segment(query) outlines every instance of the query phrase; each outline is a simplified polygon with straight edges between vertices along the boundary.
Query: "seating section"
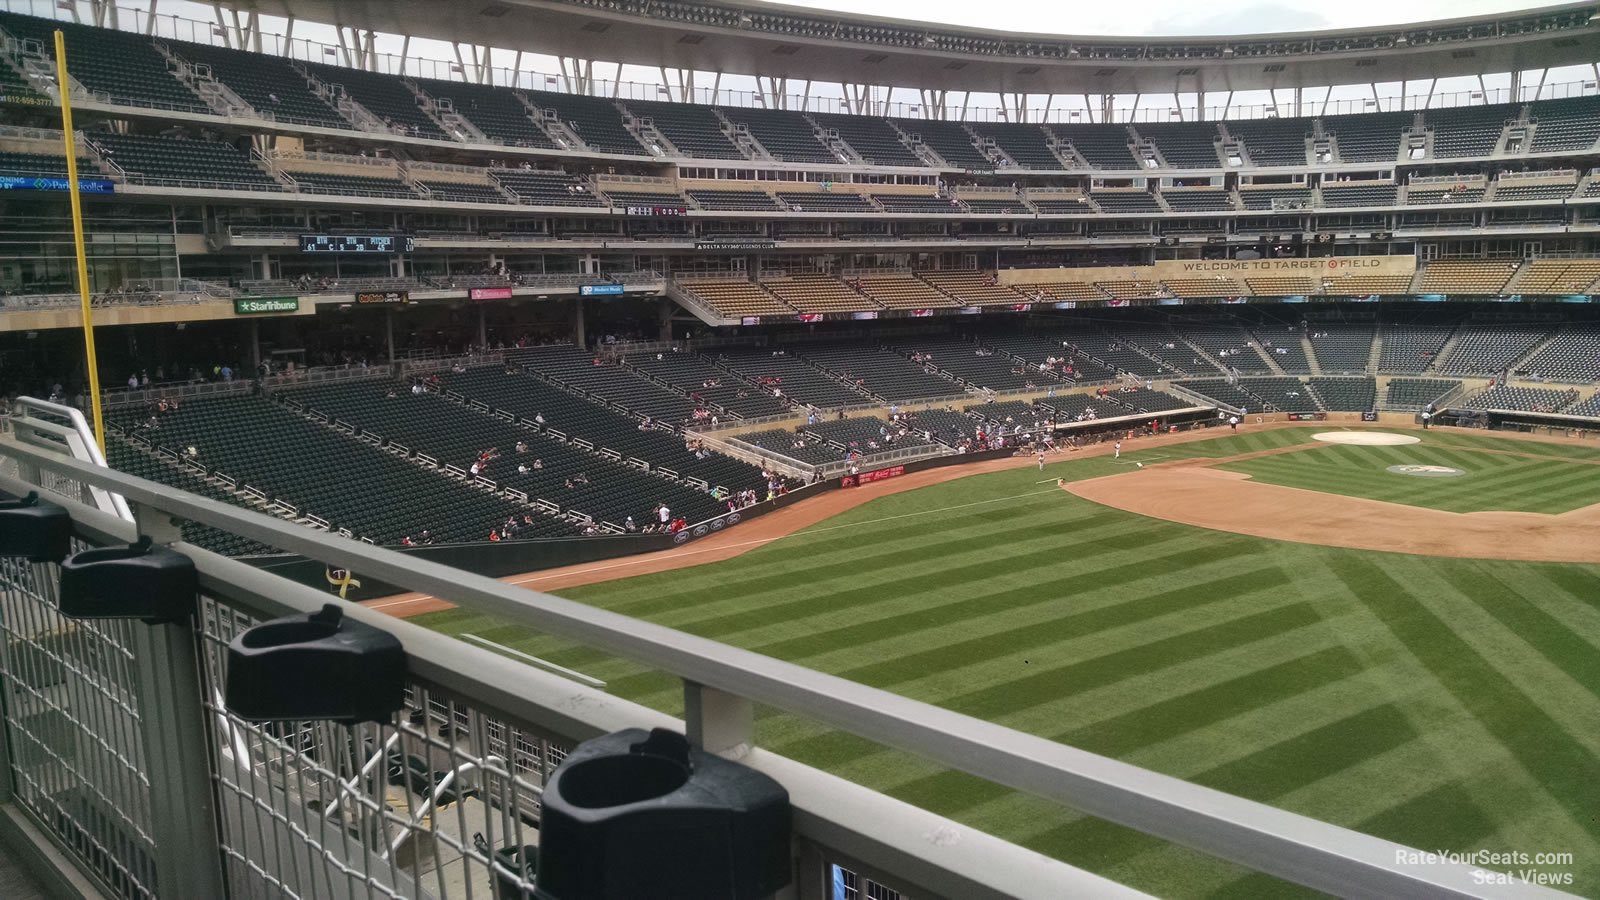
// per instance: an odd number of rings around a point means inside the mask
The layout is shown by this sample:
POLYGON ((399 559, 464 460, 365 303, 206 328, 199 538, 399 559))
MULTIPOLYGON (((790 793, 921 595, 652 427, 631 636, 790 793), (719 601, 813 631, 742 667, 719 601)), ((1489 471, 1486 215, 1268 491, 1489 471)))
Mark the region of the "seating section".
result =
POLYGON ((103 155, 141 183, 177 187, 262 191, 280 191, 283 187, 242 152, 227 144, 203 141, 95 132, 89 135, 89 139, 103 155))
MULTIPOLYGON (((1169 328, 1128 326, 1117 329, 1119 337, 1143 350, 1147 354, 1161 361, 1154 374, 1161 375, 1167 368, 1180 374, 1211 370, 1211 365, 1198 355, 1192 347, 1169 328)), ((1245 339, 1240 331, 1234 330, 1226 339, 1226 346, 1232 346, 1235 341, 1242 344, 1245 339)), ((1131 370, 1144 377, 1150 377, 1152 365, 1148 364, 1131 370)))
POLYGON ((997 214, 1026 215, 1029 211, 1026 204, 1020 199, 1015 196, 1003 197, 977 197, 961 196, 960 201, 967 209, 976 214, 997 214))
POLYGON ((1008 305, 1024 302, 1025 298, 1009 287, 999 284, 992 273, 969 270, 952 271, 933 271, 919 273, 920 277, 936 288, 954 297, 961 306, 1008 305))
MULTIPOLYGON (((1209 354, 1225 367, 1243 374, 1268 374, 1271 370, 1253 346, 1255 338, 1242 329, 1235 327, 1195 327, 1184 327, 1181 335, 1185 340, 1209 354)), ((1174 349, 1181 360, 1183 347, 1174 349)))
MULTIPOLYGON (((535 524, 524 536, 573 535, 575 529, 524 504, 469 486, 306 418, 287 407, 262 398, 235 398, 226 400, 190 401, 161 417, 157 430, 143 432, 151 440, 172 448, 195 447, 201 462, 300 510, 380 544, 394 544, 427 528, 439 543, 480 541, 509 517, 532 514, 535 524)), ((446 402, 432 397, 417 398, 407 394, 408 410, 420 410, 423 400, 446 402)), ((473 455, 492 444, 470 449, 473 455)))
MULTIPOLYGON (((302 193, 337 194, 414 200, 419 198, 419 194, 396 174, 388 175, 356 175, 340 173, 303 171, 294 171, 289 173, 299 185, 302 193)), ((374 173, 385 171, 374 167, 374 173)))
POLYGON ((1123 409, 1110 409, 1107 414, 1111 416, 1121 416, 1138 413, 1158 414, 1163 412, 1194 407, 1196 404, 1191 400, 1161 391, 1140 388, 1111 391, 1104 398, 1123 409))
POLYGON ((1233 279, 1224 276, 1180 278, 1167 278, 1161 283, 1171 295, 1178 297, 1193 298, 1234 297, 1244 295, 1248 293, 1245 287, 1233 279))
POLYGON ((388 75, 319 63, 304 63, 308 71, 324 84, 341 86, 348 96, 399 134, 441 140, 452 140, 421 107, 415 94, 399 79, 388 75))
POLYGON ((1442 205, 1484 202, 1487 187, 1480 183, 1462 183, 1454 185, 1444 185, 1429 183, 1408 188, 1405 202, 1409 205, 1442 205))
POLYGON ((859 194, 836 192, 780 192, 776 196, 796 212, 807 212, 873 213, 879 210, 859 194))
POLYGON ((1600 139, 1600 97, 1575 97, 1563 99, 1533 102, 1529 107, 1529 120, 1535 124, 1532 141, 1529 148, 1531 152, 1568 152, 1588 150, 1600 139))
POLYGON ((347 130, 352 126, 336 111, 311 91, 306 78, 292 68, 287 60, 275 56, 194 43, 173 42, 170 46, 175 55, 192 64, 208 66, 212 77, 226 86, 259 113, 276 121, 347 130))
POLYGON ((1319 366, 1325 374, 1346 374, 1366 371, 1372 354, 1372 347, 1376 330, 1374 326, 1358 324, 1329 324, 1315 323, 1310 326, 1309 339, 1319 366))
POLYGON ((1319 290, 1321 283, 1310 276, 1261 276, 1246 278, 1246 283, 1256 296, 1296 296, 1313 294, 1319 290))
POLYGON ((896 129, 886 121, 878 118, 852 115, 811 113, 810 119, 825 130, 833 131, 869 165, 924 167, 923 161, 905 145, 896 129))
POLYGON ((1562 412, 1566 415, 1600 418, 1600 391, 1585 399, 1568 407, 1562 412))
POLYGON ((928 373, 923 366, 888 350, 866 348, 858 344, 823 344, 795 346, 791 350, 845 382, 886 402, 903 402, 918 398, 945 396, 962 393, 961 386, 941 376, 928 373))
POLYGON ((1095 213, 1096 209, 1089 201, 1088 197, 1083 195, 1029 195, 1027 199, 1041 215, 1087 215, 1095 213))
POLYGON ((627 129, 620 111, 612 101, 590 96, 541 91, 527 91, 526 95, 533 106, 541 110, 553 110, 558 118, 588 147, 596 152, 635 155, 646 155, 645 147, 627 129))
POLYGON ((854 285, 858 285, 862 292, 888 309, 914 309, 948 307, 958 305, 956 301, 929 284, 912 275, 881 275, 849 280, 854 285))
POLYGON ((778 349, 746 349, 729 347, 716 349, 713 363, 730 371, 757 385, 802 403, 820 408, 830 408, 867 403, 868 399, 865 394, 828 375, 786 350, 778 349))
POLYGON ((1424 271, 1419 290, 1424 293, 1497 295, 1518 269, 1515 263, 1473 260, 1436 260, 1429 263, 1424 271))
POLYGON ((1297 328, 1285 328, 1278 325, 1258 327, 1252 332, 1262 352, 1287 373, 1305 375, 1311 374, 1310 362, 1305 352, 1301 331, 1297 328))
POLYGON ((689 395, 691 400, 725 410, 742 418, 754 418, 784 414, 789 407, 769 391, 718 368, 708 359, 692 353, 649 353, 626 359, 626 364, 652 378, 689 395))
POLYGON ((1209 379, 1187 380, 1179 383, 1185 388, 1205 397, 1210 398, 1218 404, 1248 411, 1253 409, 1259 412, 1262 408, 1260 399, 1226 379, 1209 379))
POLYGON ((1430 404, 1434 404, 1451 391, 1459 387, 1459 382, 1452 380, 1428 378, 1392 378, 1387 385, 1384 406, 1395 410, 1406 411, 1422 410, 1430 404))
POLYGON ((679 286, 693 294, 705 304, 724 317, 733 318, 749 316, 790 315, 796 311, 750 280, 731 279, 679 279, 679 286))
POLYGON ((1174 212, 1185 212, 1189 213, 1234 211, 1232 197, 1227 191, 1217 190, 1197 190, 1175 189, 1162 192, 1161 197, 1174 212))
POLYGON ((1047 335, 1021 334, 1005 331, 981 336, 980 343, 996 351, 1022 360, 1034 367, 1048 367, 1062 379, 1076 383, 1110 381, 1117 375, 1114 369, 1089 357, 1082 352, 1075 352, 1064 346, 1062 336, 1057 334, 1047 335))
POLYGON ((687 206, 686 200, 682 195, 665 191, 657 191, 622 189, 614 188, 602 185, 602 190, 611 201, 612 207, 626 207, 630 206, 653 207, 682 208, 687 206))
POLYGON ((457 203, 486 203, 503 204, 511 202, 500 190, 488 183, 424 178, 417 178, 418 182, 428 189, 430 198, 437 201, 457 203))
POLYGON ((688 196, 700 207, 707 210, 748 211, 775 211, 784 209, 771 195, 761 191, 692 189, 687 191, 688 196))
MULTIPOLYGON (((490 461, 483 477, 593 519, 621 524, 629 515, 641 522, 648 521, 654 503, 663 502, 690 521, 704 521, 724 511, 709 494, 689 485, 655 476, 567 441, 576 437, 590 440, 598 448, 612 444, 550 423, 541 431, 514 424, 430 393, 417 395, 404 390, 391 399, 385 396, 390 383, 372 382, 331 385, 289 392, 291 397, 362 428, 400 441, 414 450, 465 469, 487 448, 499 455, 490 461), (550 428, 566 433, 568 440, 551 435, 550 428), (529 447, 521 454, 515 448, 519 440, 529 447)), ((444 387, 522 416, 522 411, 505 405, 538 397, 527 384, 535 379, 494 369, 480 370, 463 375, 453 374, 444 387), (514 389, 497 396, 490 381, 497 379, 501 386, 512 380, 514 389)), ((681 439, 662 433, 662 437, 687 458, 681 439)), ((622 425, 628 435, 642 433, 624 421, 622 425)), ((611 447, 627 456, 639 456, 629 448, 611 447)))
POLYGON ((800 274, 786 277, 764 278, 760 284, 782 301, 802 313, 853 311, 879 308, 878 304, 852 289, 841 281, 831 276, 800 274))
POLYGON ((814 126, 800 113, 785 110, 727 107, 720 107, 723 116, 736 126, 742 125, 773 159, 780 161, 838 165, 841 161, 816 135, 814 126))
POLYGON ((1454 329, 1450 326, 1433 324, 1419 325, 1400 325, 1390 324, 1383 327, 1379 368, 1382 372, 1405 373, 1420 373, 1430 366, 1454 329))
POLYGON ((1053 125, 1050 130, 1060 139, 1068 144, 1092 168, 1110 170, 1128 170, 1142 168, 1132 153, 1132 138, 1126 126, 1111 124, 1085 124, 1081 125, 1053 125))
POLYGON ((603 205, 581 181, 565 173, 541 171, 528 169, 490 169, 490 176, 525 203, 533 205, 568 206, 598 206, 603 205))
POLYGON ((1007 155, 1018 167, 1035 170, 1057 171, 1065 168, 1048 143, 1048 135, 1036 124, 991 122, 973 126, 974 130, 982 136, 993 139, 997 147, 1007 155))
POLYGON ((1141 123, 1133 126, 1139 135, 1154 142, 1158 152, 1168 167, 1190 169, 1214 169, 1222 166, 1218 151, 1219 135, 1214 123, 1141 123))
POLYGON ((1559 390, 1532 388, 1507 385, 1497 385, 1468 396, 1458 405, 1470 409, 1487 410, 1494 409, 1549 413, 1558 412, 1575 402, 1579 396, 1576 390, 1559 390))
POLYGON ((744 433, 732 439, 736 443, 745 443, 806 464, 818 465, 836 462, 843 458, 844 451, 822 439, 785 429, 773 429, 761 431, 744 433))
POLYGON ((1269 409, 1286 412, 1316 412, 1322 409, 1315 395, 1299 378, 1284 377, 1240 379, 1239 386, 1260 401, 1247 407, 1252 408, 1265 404, 1269 409))
POLYGON ((1517 116, 1517 108, 1508 105, 1453 107, 1429 110, 1424 113, 1427 128, 1433 132, 1432 156, 1436 159, 1489 156, 1499 142, 1506 121, 1517 116))
POLYGON ((1573 326, 1559 332, 1552 341, 1521 364, 1518 368, 1532 377, 1560 382, 1577 383, 1600 382, 1600 328, 1593 326, 1573 326))
MULTIPOLYGON (((0 152, 0 175, 30 177, 46 177, 65 178, 67 173, 66 157, 60 154, 42 153, 0 152)), ((81 158, 77 161, 80 177, 98 175, 94 166, 88 159, 81 158)))
POLYGON ((530 115, 530 111, 510 89, 462 82, 421 79, 418 83, 424 91, 436 100, 448 99, 456 113, 464 117, 490 139, 510 146, 552 149, 557 146, 530 115))
POLYGON ((1371 378, 1348 378, 1314 377, 1307 382, 1326 411, 1363 412, 1376 410, 1377 401, 1376 380, 1371 378))
POLYGON ((1586 293, 1600 276, 1600 259, 1571 259, 1550 258, 1533 260, 1524 264, 1515 288, 1517 292, 1527 294, 1573 295, 1586 293))
POLYGON ((1441 360, 1436 367, 1441 373, 1468 375, 1488 375, 1503 371, 1548 337, 1549 329, 1496 325, 1462 327, 1458 332, 1455 344, 1446 357, 1441 360))
POLYGON ((1240 188, 1239 195, 1245 209, 1252 211, 1291 210, 1308 209, 1312 207, 1312 195, 1310 189, 1301 187, 1289 188, 1240 188))
POLYGON ((693 104, 631 100, 626 102, 627 108, 638 117, 650 120, 656 130, 674 146, 680 155, 691 157, 721 159, 745 159, 743 155, 723 131, 723 122, 710 107, 693 104))
POLYGON ((956 200, 923 194, 877 193, 870 196, 886 211, 893 213, 944 214, 960 214, 966 211, 956 200))
POLYGON ((149 38, 135 32, 87 27, 63 21, 0 13, 0 25, 16 39, 38 41, 47 56, 53 59, 54 31, 63 31, 68 49, 68 73, 91 92, 107 95, 113 104, 211 115, 212 110, 173 74, 168 60, 159 53, 149 38))
POLYGON ((902 132, 914 139, 920 138, 923 144, 934 152, 951 167, 980 170, 994 168, 994 163, 974 146, 972 136, 961 123, 944 120, 922 120, 900 119, 894 121, 902 132))
POLYGON ((941 338, 927 339, 909 337, 896 340, 899 351, 925 366, 931 365, 976 388, 1006 391, 1060 383, 1056 378, 1044 375, 1007 355, 995 353, 971 342, 941 338))
MULTIPOLYGON (((550 431, 564 433, 571 453, 565 454, 527 438, 531 457, 543 451, 572 460, 572 465, 598 483, 597 470, 610 477, 638 471, 570 442, 580 440, 593 444, 595 450, 612 449, 626 458, 645 460, 653 469, 665 468, 683 478, 692 477, 736 491, 759 487, 762 483, 759 470, 744 462, 716 454, 700 454, 687 449, 684 437, 653 420, 650 428, 637 418, 621 414, 597 401, 605 394, 632 396, 641 391, 659 393, 661 389, 618 367, 603 367, 615 386, 611 391, 595 383, 592 397, 578 396, 559 387, 523 374, 507 374, 499 368, 481 368, 443 376, 445 388, 528 420, 545 419, 543 430, 558 445, 562 439, 550 431)), ((636 477, 620 479, 633 484, 638 492, 631 506, 663 500, 693 523, 717 512, 706 503, 710 498, 688 484, 646 482, 636 477)), ((570 366, 573 360, 569 347, 546 353, 534 352, 526 358, 535 368, 552 361, 557 367, 570 366)), ((551 458, 540 457, 548 470, 565 480, 564 465, 551 458)), ((642 522, 638 513, 621 512, 642 522)), ((508 455, 513 473, 518 463, 508 455)), ((557 497, 545 498, 564 506, 557 497)), ((584 490, 575 482, 574 491, 584 490)), ((581 511, 599 515, 580 506, 581 511)))
POLYGON ((1311 119, 1268 119, 1246 120, 1225 123, 1231 137, 1242 140, 1251 163, 1257 166, 1302 166, 1307 164, 1306 140, 1312 129, 1311 119))
POLYGON ((1499 202, 1520 202, 1544 200, 1551 201, 1559 201, 1568 198, 1573 192, 1574 185, 1570 183, 1546 183, 1520 184, 1514 181, 1495 181, 1494 201, 1499 202))
POLYGON ((859 416, 850 418, 824 420, 803 427, 802 432, 838 446, 844 453, 868 455, 904 446, 929 443, 921 432, 913 431, 875 416, 859 416))
POLYGON ((1325 117, 1322 121, 1325 131, 1334 137, 1339 159, 1347 163, 1395 163, 1400 151, 1401 138, 1414 122, 1415 114, 1411 112, 1389 112, 1325 117))
POLYGON ((1325 184, 1321 190, 1323 205, 1329 207, 1393 206, 1397 204, 1397 186, 1389 184, 1349 186, 1341 185, 1330 186, 1325 184))
MULTIPOLYGON (((111 468, 183 491, 237 506, 247 506, 238 496, 194 472, 181 468, 172 461, 158 457, 154 447, 143 447, 133 442, 118 429, 107 436, 105 451, 108 464, 111 468)), ((279 552, 268 546, 214 527, 186 520, 181 526, 182 540, 213 552, 232 557, 272 555, 279 552)), ((168 448, 171 452, 181 453, 180 449, 168 448)))
POLYGON ((1110 214, 1158 214, 1163 211, 1152 194, 1143 190, 1131 190, 1125 191, 1108 190, 1104 191, 1091 191, 1089 197, 1104 212, 1110 214))

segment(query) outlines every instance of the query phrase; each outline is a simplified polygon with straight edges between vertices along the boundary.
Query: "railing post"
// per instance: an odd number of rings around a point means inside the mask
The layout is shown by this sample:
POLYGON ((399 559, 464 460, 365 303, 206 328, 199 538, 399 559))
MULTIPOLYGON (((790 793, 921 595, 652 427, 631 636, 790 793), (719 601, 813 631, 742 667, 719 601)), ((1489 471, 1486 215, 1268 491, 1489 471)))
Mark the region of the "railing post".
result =
MULTIPOLYGON (((158 890, 165 897, 225 898, 216 797, 210 769, 211 757, 202 703, 200 665, 195 632, 186 624, 160 624, 133 629, 134 678, 149 782, 150 816, 158 890)), ((139 505, 135 508, 139 534, 161 546, 181 538, 178 520, 149 506, 139 505)))
POLYGON ((754 746, 754 722, 753 703, 747 699, 693 682, 684 680, 686 735, 690 742, 704 751, 732 759, 738 759, 748 754, 754 746))

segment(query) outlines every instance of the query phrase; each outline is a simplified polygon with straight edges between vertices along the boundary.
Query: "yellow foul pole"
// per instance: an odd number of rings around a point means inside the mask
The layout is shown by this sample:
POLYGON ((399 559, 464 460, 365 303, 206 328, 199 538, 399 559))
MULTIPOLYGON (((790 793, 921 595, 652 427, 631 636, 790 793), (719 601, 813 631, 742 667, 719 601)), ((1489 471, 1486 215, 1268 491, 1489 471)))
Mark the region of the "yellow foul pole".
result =
POLYGON ((76 259, 77 280, 86 353, 86 361, 92 410, 92 423, 96 440, 103 455, 105 442, 102 407, 92 316, 84 231, 72 115, 64 33, 58 29, 54 34, 55 55, 57 66, 57 90, 61 111, 76 259))

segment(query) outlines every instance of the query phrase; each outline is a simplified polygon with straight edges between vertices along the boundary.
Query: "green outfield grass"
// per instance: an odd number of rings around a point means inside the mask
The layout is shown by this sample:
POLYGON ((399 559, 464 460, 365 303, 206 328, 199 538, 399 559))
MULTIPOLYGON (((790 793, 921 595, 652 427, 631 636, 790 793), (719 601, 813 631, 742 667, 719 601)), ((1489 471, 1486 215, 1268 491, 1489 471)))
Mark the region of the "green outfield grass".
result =
POLYGON ((1246 473, 1257 481, 1457 512, 1494 510, 1561 513, 1600 502, 1600 452, 1589 448, 1502 440, 1487 442, 1456 434, 1427 433, 1420 444, 1389 446, 1323 445, 1295 453, 1222 464, 1219 468, 1246 473), (1453 477, 1418 477, 1389 472, 1387 467, 1403 464, 1437 465, 1459 469, 1466 474, 1453 477))
MULTIPOLYGON (((1600 895, 1600 566, 1465 561, 1336 549, 1242 537, 1167 523, 1095 505, 1039 482, 1044 477, 1084 478, 1122 471, 1139 459, 1229 455, 1298 443, 1312 432, 1288 430, 1226 436, 1216 441, 1124 453, 1124 459, 1061 457, 1042 474, 1030 466, 881 498, 798 534, 722 563, 563 591, 581 601, 792 661, 1219 789, 1421 848, 1572 852, 1572 892, 1600 895)), ((762 745, 1149 892, 1170 896, 1281 896, 1294 892, 1283 884, 784 714, 760 716, 762 745)), ((475 634, 604 679, 618 695, 681 715, 681 685, 672 678, 472 613, 454 610, 418 620, 443 632, 475 634)), ((1473 452, 1460 467, 1525 465, 1528 461, 1473 452)), ((1475 446, 1469 435, 1423 446, 1431 454, 1475 446)), ((1348 467, 1328 463, 1324 489, 1339 490, 1348 467)), ((1392 476, 1404 487, 1439 488, 1441 482, 1392 476)), ((1570 466, 1595 480, 1600 468, 1570 466)))

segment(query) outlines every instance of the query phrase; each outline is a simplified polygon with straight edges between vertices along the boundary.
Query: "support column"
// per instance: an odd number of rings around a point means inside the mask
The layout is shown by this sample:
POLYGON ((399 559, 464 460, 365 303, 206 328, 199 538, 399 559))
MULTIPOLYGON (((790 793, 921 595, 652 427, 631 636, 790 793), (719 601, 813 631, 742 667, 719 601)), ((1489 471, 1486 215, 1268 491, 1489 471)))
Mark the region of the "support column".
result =
POLYGON ((572 325, 575 344, 581 347, 587 347, 585 328, 585 313, 582 297, 575 297, 572 301, 572 325))
POLYGON ((477 306, 478 317, 477 326, 477 346, 486 348, 488 344, 487 337, 487 305, 480 302, 477 306))
POLYGON ((658 308, 658 340, 671 341, 672 337, 671 327, 676 305, 672 298, 663 296, 660 300, 658 308))
POLYGON ((394 309, 385 306, 385 338, 388 360, 391 365, 396 361, 396 350, 394 334, 394 309))
POLYGON ((686 736, 691 743, 704 751, 737 760, 747 755, 754 745, 753 704, 747 699, 684 680, 686 736))
POLYGON ((253 371, 258 371, 261 363, 261 356, 259 319, 251 318, 248 322, 248 332, 250 352, 249 359, 253 371))

